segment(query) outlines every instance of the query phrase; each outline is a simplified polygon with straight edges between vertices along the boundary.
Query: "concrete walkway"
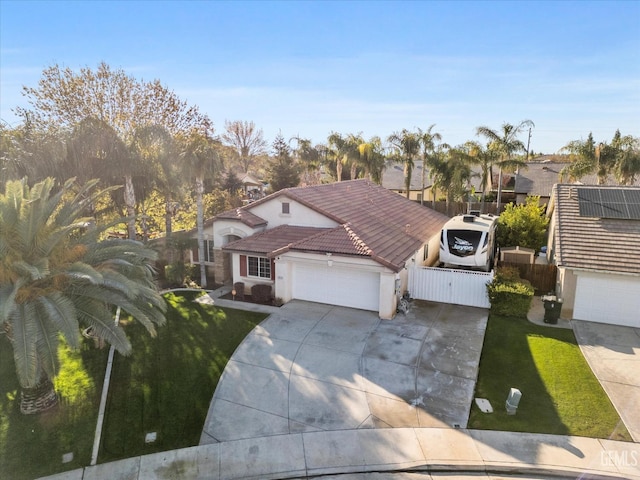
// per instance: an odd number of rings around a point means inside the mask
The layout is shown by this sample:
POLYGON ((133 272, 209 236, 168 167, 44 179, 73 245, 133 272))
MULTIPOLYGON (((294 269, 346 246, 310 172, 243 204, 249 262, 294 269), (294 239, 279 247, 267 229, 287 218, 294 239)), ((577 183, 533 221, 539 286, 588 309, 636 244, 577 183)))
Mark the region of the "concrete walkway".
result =
POLYGON ((640 329, 636 328, 573 320, 572 323, 576 337, 585 358, 606 392, 635 442, 640 442, 640 329))
POLYGON ((374 312, 292 300, 264 321, 247 336, 234 353, 221 376, 205 424, 200 444, 292 433, 345 430, 360 428, 439 427, 466 428, 472 402, 488 314, 485 309, 415 301, 408 313, 391 320, 380 320, 374 312))
POLYGON ((196 480, 267 479, 300 479, 310 476, 349 479, 440 479, 519 478, 523 475, 533 478, 640 479, 640 444, 577 437, 433 428, 396 428, 392 429, 366 429, 300 433, 232 441, 158 453, 85 468, 50 477, 46 480, 139 480, 162 479, 196 480), (333 475, 376 472, 361 476, 333 477, 333 475))

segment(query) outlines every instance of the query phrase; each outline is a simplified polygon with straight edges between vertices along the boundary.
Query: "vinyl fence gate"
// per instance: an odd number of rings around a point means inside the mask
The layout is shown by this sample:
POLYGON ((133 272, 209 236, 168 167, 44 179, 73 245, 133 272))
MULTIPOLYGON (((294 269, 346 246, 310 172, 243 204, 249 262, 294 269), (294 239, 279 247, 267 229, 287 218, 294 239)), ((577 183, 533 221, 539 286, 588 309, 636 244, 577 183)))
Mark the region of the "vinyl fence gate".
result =
POLYGON ((486 308, 491 308, 487 292, 487 284, 493 280, 493 272, 481 272, 441 268, 413 266, 409 270, 408 290, 412 298, 431 301, 486 308))

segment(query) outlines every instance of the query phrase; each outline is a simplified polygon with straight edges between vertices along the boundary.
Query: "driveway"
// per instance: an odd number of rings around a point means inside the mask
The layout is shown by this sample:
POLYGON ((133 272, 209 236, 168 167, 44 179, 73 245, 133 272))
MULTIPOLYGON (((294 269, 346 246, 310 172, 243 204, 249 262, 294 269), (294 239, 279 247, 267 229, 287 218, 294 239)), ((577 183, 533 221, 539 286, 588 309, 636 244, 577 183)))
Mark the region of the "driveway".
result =
POLYGON ((626 426, 635 442, 640 442, 640 329, 636 328, 603 324, 592 322, 571 320, 576 337, 584 356, 612 402, 626 426))
POLYGON ((414 301, 408 315, 399 314, 394 320, 379 320, 377 313, 293 300, 265 320, 248 335, 228 362, 214 395, 201 439, 201 444, 292 433, 343 430, 358 428, 419 427, 466 427, 473 397, 488 314, 487 309, 414 301))

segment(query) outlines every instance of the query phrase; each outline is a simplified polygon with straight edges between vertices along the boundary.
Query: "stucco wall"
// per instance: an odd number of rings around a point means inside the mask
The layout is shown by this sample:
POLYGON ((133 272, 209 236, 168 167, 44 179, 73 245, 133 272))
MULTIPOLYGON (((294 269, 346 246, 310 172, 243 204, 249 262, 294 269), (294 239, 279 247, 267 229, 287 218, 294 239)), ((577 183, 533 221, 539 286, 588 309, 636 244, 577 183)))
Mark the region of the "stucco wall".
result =
POLYGON ((280 196, 258 205, 250 209, 252 213, 268 221, 267 229, 270 229, 282 225, 308 226, 315 227, 336 227, 338 223, 311 209, 303 205, 284 196, 280 196), (282 202, 289 202, 289 214, 282 214, 282 202))
POLYGON ((558 267, 556 292, 557 296, 563 300, 563 304, 561 312, 561 318, 571 319, 573 315, 577 282, 577 278, 572 270, 562 267, 558 267))

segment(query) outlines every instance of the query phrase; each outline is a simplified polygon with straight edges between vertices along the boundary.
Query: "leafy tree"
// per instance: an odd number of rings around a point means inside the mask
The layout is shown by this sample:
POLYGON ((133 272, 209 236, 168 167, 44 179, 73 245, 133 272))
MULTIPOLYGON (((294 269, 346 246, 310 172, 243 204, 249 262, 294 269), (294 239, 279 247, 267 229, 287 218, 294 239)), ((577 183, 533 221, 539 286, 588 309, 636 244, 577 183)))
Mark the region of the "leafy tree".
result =
POLYGON ((298 164, 292 160, 289 146, 280 132, 276 137, 273 143, 274 158, 270 162, 267 173, 267 179, 270 185, 271 190, 275 192, 285 188, 298 186, 300 179, 300 169, 298 164))
POLYGON ((530 120, 525 120, 516 125, 505 123, 501 126, 501 130, 493 130, 488 127, 484 126, 477 127, 476 134, 487 138, 489 142, 488 148, 497 154, 499 158, 496 162, 499 168, 498 190, 497 197, 497 212, 500 212, 502 191, 502 175, 504 169, 512 169, 526 166, 526 161, 514 157, 517 152, 526 152, 526 148, 523 142, 516 137, 526 128, 534 127, 534 123, 530 120))
POLYGON ((17 374, 21 387, 21 412, 34 413, 52 406, 58 401, 51 381, 59 371, 58 350, 61 334, 71 347, 78 348, 80 340, 80 327, 90 328, 96 336, 109 342, 121 353, 127 355, 132 349, 122 327, 113 322, 113 306, 119 306, 144 325, 150 334, 155 335, 156 326, 164 323, 165 305, 153 282, 152 269, 155 253, 136 241, 116 239, 100 240, 102 234, 109 225, 98 228, 82 215, 86 208, 105 192, 95 192, 96 180, 78 188, 69 180, 54 194, 55 181, 49 178, 29 188, 25 181, 9 181, 0 197, 0 323, 12 345, 17 374))
POLYGON ((305 185, 311 185, 320 183, 319 174, 319 170, 321 158, 321 153, 317 148, 313 146, 310 139, 302 138, 300 136, 296 136, 291 139, 296 141, 296 147, 293 151, 297 161, 300 163, 302 171, 303 181, 305 185))
MULTIPOLYGON (((163 126, 171 135, 186 134, 193 130, 210 131, 211 123, 207 116, 200 113, 196 107, 187 105, 157 80, 150 82, 139 81, 120 70, 113 70, 105 63, 100 63, 95 71, 89 68, 82 68, 78 73, 68 68, 62 69, 57 65, 46 68, 43 72, 37 88, 23 87, 23 92, 32 108, 17 108, 16 113, 39 131, 46 132, 61 129, 70 130, 87 119, 94 119, 109 126, 123 144, 130 146, 137 130, 149 126, 163 126)), ((119 179, 117 183, 124 183, 124 198, 128 216, 134 216, 136 201, 134 182, 137 164, 135 157, 130 157, 127 163, 111 166, 112 176, 119 179)), ((129 238, 135 238, 135 220, 128 220, 129 238)), ((146 180, 148 176, 137 177, 146 180)))
POLYGON ((539 197, 528 197, 525 204, 517 205, 511 203, 507 205, 499 217, 497 227, 497 240, 499 245, 503 247, 517 246, 534 249, 537 253, 546 243, 547 233, 547 228, 549 220, 544 213, 545 207, 539 204, 539 197))
POLYGON ((415 160, 418 156, 420 152, 421 139, 419 133, 411 132, 404 128, 401 132, 395 132, 390 135, 387 140, 395 150, 397 158, 404 166, 405 184, 406 198, 409 198, 412 174, 415 164, 415 160))
POLYGON ((240 121, 225 121, 225 133, 222 134, 222 139, 225 144, 236 150, 244 174, 248 172, 253 164, 256 157, 265 154, 267 144, 263 137, 263 133, 262 129, 256 129, 254 122, 240 121))

